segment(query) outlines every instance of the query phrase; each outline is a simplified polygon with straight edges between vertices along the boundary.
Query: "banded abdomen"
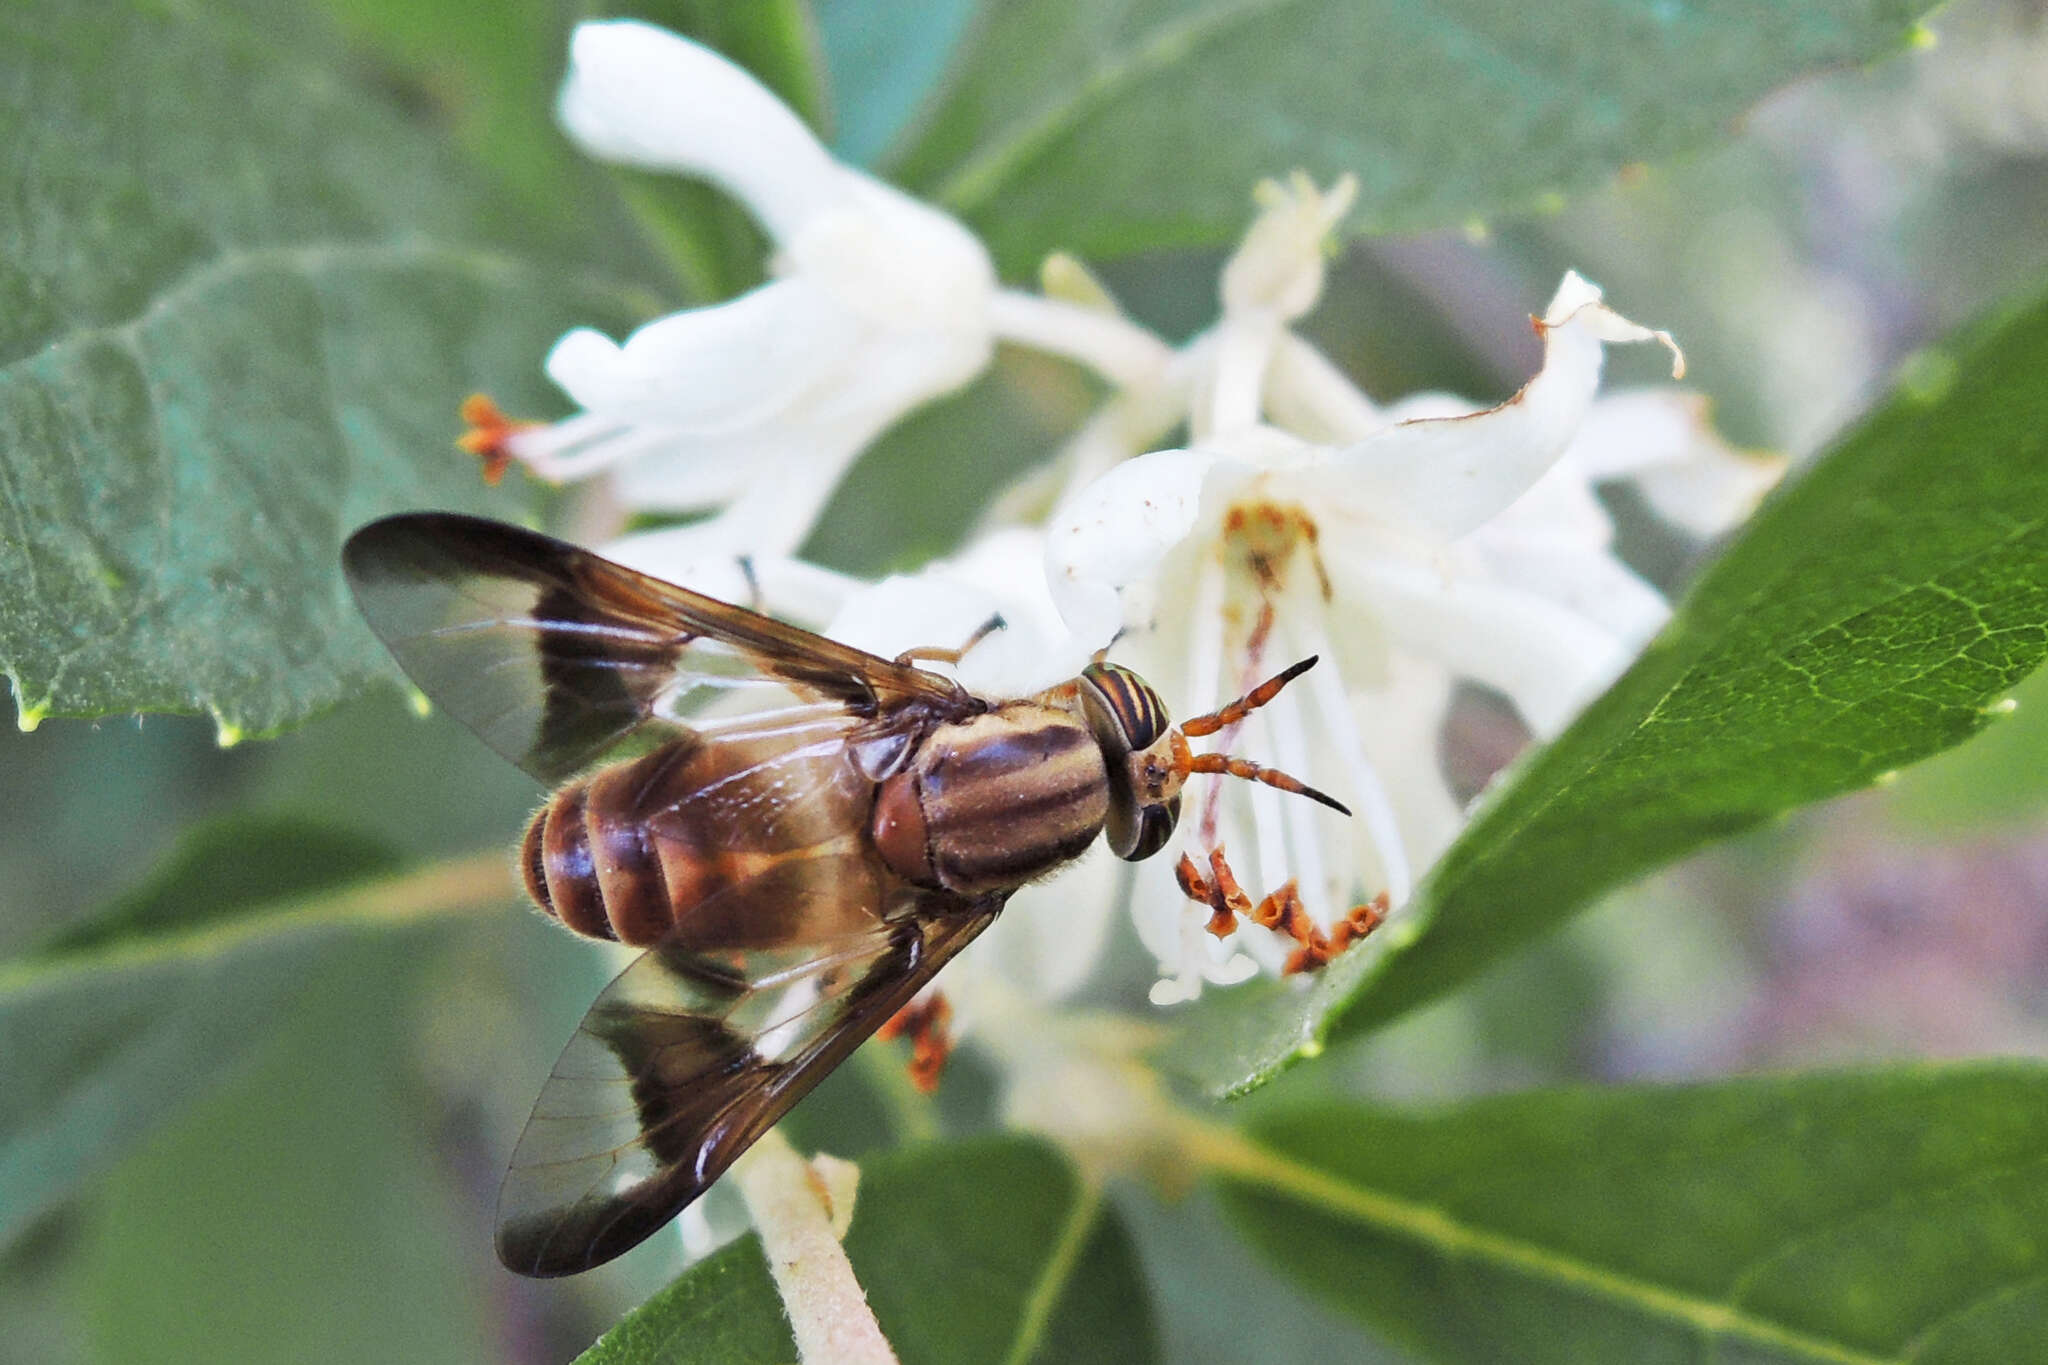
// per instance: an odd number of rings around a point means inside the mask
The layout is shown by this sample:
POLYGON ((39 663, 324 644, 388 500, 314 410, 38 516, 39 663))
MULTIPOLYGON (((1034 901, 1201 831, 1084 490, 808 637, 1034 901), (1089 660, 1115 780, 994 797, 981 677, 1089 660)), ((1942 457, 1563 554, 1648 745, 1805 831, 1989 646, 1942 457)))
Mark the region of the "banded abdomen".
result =
MULTIPOLYGON (((520 862, 527 889, 539 907, 579 934, 643 947, 662 941, 683 917, 725 887, 744 882, 787 860, 858 852, 873 797, 873 785, 856 771, 836 729, 812 734, 781 734, 722 740, 690 732, 639 758, 617 763, 563 786, 535 816, 523 839, 520 862)), ((744 926, 701 925, 705 942, 773 944, 784 926, 762 921, 744 926)))

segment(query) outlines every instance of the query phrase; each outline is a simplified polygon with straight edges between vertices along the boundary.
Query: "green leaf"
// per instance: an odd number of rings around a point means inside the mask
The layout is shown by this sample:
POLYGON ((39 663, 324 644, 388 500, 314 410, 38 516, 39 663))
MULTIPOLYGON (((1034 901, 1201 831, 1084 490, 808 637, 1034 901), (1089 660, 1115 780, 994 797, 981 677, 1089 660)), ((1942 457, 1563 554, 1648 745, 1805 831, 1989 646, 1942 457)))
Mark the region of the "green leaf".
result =
POLYGON ((1343 956, 1304 988, 1231 993, 1196 1015, 1169 1059, 1217 1094, 1248 1090, 1332 1035, 1376 1026, 1451 989, 1551 928, 1604 891, 1706 843, 1798 806, 1880 782, 1900 767, 1961 742, 2005 712, 1996 702, 2048 657, 2048 374, 2048 298, 1987 321, 1911 361, 1896 392, 1762 510, 1685 598, 1670 624, 1626 675, 1554 742, 1526 758, 1489 797, 1386 934, 1386 946, 1343 956))
POLYGON ((313 0, 330 17, 347 44, 347 58, 395 95, 409 112, 439 128, 469 156, 492 171, 528 212, 559 213, 564 199, 574 199, 579 216, 602 210, 601 199, 586 192, 601 179, 601 171, 577 153, 554 123, 554 95, 566 62, 571 18, 559 0, 499 0, 488 6, 396 0, 313 0))
POLYGON ((1428 230, 1540 206, 1567 192, 1599 185, 1622 168, 1710 141, 1767 91, 1809 70, 1879 57, 1904 45, 1921 0, 1746 0, 1710 5, 1619 0, 1560 0, 1529 6, 1490 0, 1172 0, 1106 7, 1081 0, 1009 0, 985 6, 955 56, 950 80, 893 166, 892 177, 962 214, 981 231, 1007 273, 1026 272, 1055 247, 1100 257, 1147 248, 1229 242, 1244 230, 1253 183, 1303 167, 1324 184, 1347 171, 1362 182, 1353 228, 1371 233, 1428 230))
POLYGON ((233 9, 29 0, 0 17, 0 108, 33 113, 0 126, 0 434, 0 668, 11 680, 22 720, 143 709, 213 713, 225 739, 276 729, 345 696, 391 668, 350 607, 335 564, 340 540, 365 519, 408 505, 456 506, 518 515, 520 502, 482 488, 474 464, 451 449, 461 397, 487 387, 518 412, 556 406, 537 363, 556 334, 579 321, 619 327, 654 310, 653 299, 580 264, 571 201, 550 220, 514 203, 337 57, 331 45, 259 6, 245 25, 233 9))
MULTIPOLYGON (((864 1162, 846 1251, 883 1331, 905 1365, 1021 1365, 1035 1361, 1134 1365, 1157 1358, 1156 1336, 1144 1283, 1127 1235, 1115 1215, 1063 1160, 1041 1144, 1013 1136, 899 1151, 864 1162)), ((581 1365, 795 1360, 794 1350, 756 1238, 751 1236, 694 1268, 623 1321, 580 1359, 581 1365)))
POLYGON ((1417 1114, 1329 1102, 1214 1141, 1227 1211, 1254 1246, 1309 1293, 1440 1360, 1541 1362, 1722 1360, 1926 1365, 2037 1358, 2048 1311, 2048 1067, 2020 1062, 1739 1080, 1696 1087, 1534 1092, 1417 1114))
POLYGON ((410 924, 511 898, 510 876, 499 853, 394 876, 395 858, 373 841, 300 821, 242 819, 194 830, 144 885, 30 955, 0 965, 0 1243, 15 1234, 77 1184, 227 1073, 267 1035, 267 1026, 336 936, 363 924, 410 924))
POLYGON ((463 1199, 461 1126, 421 1104, 418 944, 367 936, 323 957, 293 992, 293 1009, 268 1020, 235 1078, 152 1135, 82 1198, 64 1301, 90 1335, 92 1359, 170 1365, 289 1365, 294 1362, 481 1362, 503 1360, 503 1273, 489 1260, 483 1211, 463 1199))
POLYGON ((1986 825, 2011 823, 2037 816, 2048 807, 2048 670, 2038 671, 2012 691, 2012 713, 1961 746, 1906 771, 1890 794, 1889 807, 1913 822, 1935 832, 1957 833, 1986 825))
POLYGON ((292 817, 231 816, 191 830, 144 882, 91 915, 67 926, 40 945, 32 959, 50 963, 90 952, 141 943, 155 935, 226 923, 260 911, 268 903, 391 872, 400 861, 383 843, 351 831, 292 817), (263 857, 270 850, 283 851, 284 857, 263 857))
POLYGON ((834 151, 840 158, 858 166, 872 165, 908 121, 918 105, 944 73, 954 48, 975 12, 976 0, 927 0, 909 7, 896 0, 831 0, 816 11, 820 45, 829 72, 834 108, 834 151))
POLYGON ((706 1258, 623 1319, 577 1359, 576 1365, 793 1365, 798 1355, 758 1239, 751 1235, 706 1258))

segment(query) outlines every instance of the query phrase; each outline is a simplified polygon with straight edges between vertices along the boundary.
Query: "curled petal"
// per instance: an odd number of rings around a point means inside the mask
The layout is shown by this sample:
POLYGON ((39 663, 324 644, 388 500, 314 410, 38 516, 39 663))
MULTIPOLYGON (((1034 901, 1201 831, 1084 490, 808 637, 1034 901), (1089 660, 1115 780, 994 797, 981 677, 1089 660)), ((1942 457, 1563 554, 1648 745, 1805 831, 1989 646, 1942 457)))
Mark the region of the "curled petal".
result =
POLYGON ((709 49, 653 25, 627 19, 579 24, 572 41, 570 70, 557 106, 559 119, 572 137, 595 156, 630 164, 698 175, 715 181, 744 201, 777 241, 787 240, 808 220, 843 200, 845 185, 827 151, 788 107, 744 70, 709 49))
POLYGON ((1644 327, 1621 316, 1605 306, 1601 289, 1574 271, 1567 271, 1539 324, 1547 333, 1575 326, 1585 335, 1603 343, 1659 342, 1669 350, 1673 358, 1672 378, 1683 378, 1685 371, 1684 357, 1669 332, 1644 327))
POLYGON ((1546 342, 1543 368, 1518 394, 1498 407, 1464 416, 1406 421, 1345 449, 1336 458, 1332 492, 1350 502, 1447 538, 1459 537, 1488 521, 1526 492, 1567 450, 1592 405, 1599 381, 1604 343, 1669 339, 1666 335, 1638 326, 1603 306, 1597 289, 1574 273, 1567 275, 1539 328, 1546 342))
POLYGON ((714 434, 762 422, 842 364, 860 337, 859 324, 825 292, 804 279, 788 279, 767 284, 727 303, 677 312, 640 327, 621 345, 586 327, 571 331, 555 344, 546 361, 547 375, 583 409, 633 418, 657 418, 662 426, 681 432, 714 434))

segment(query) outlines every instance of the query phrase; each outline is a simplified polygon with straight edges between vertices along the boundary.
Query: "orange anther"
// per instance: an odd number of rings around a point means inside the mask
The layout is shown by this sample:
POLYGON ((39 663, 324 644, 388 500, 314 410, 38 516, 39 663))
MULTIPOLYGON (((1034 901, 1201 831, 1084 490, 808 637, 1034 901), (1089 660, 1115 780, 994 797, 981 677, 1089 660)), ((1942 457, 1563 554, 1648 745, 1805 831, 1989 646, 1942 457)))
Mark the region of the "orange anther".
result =
POLYGON ((1213 877, 1211 901, 1220 910, 1226 908, 1235 915, 1248 916, 1253 912, 1253 905, 1249 897, 1241 888, 1227 862, 1223 848, 1219 845, 1211 851, 1210 861, 1213 877))
POLYGON ((494 486, 501 481, 513 458, 507 443, 515 433, 542 425, 536 422, 508 418, 490 397, 477 392, 464 400, 458 411, 467 428, 455 441, 458 447, 482 460, 484 482, 494 486))
POLYGON ((1211 917, 1205 926, 1206 930, 1219 939, 1229 937, 1237 929, 1237 917, 1223 897, 1220 886, 1203 878, 1197 866, 1189 855, 1183 853, 1175 870, 1176 881, 1185 895, 1198 904, 1206 905, 1212 910, 1211 917))
POLYGON ((1354 942, 1367 936, 1384 921, 1390 906, 1389 895, 1383 891, 1371 901, 1353 908, 1345 919, 1335 926, 1330 937, 1330 945, 1333 952, 1340 952, 1354 942))

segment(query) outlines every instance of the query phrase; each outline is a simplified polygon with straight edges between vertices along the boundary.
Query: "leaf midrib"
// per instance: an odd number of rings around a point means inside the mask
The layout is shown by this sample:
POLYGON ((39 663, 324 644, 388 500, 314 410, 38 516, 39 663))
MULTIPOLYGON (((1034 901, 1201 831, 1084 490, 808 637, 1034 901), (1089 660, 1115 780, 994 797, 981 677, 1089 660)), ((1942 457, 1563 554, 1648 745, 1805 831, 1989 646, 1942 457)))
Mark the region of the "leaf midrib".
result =
POLYGON ((1065 98, 1012 123, 1008 129, 962 161, 931 193, 932 198, 963 214, 975 210, 1005 183, 1013 168, 1025 163, 1094 108, 1108 102, 1137 79, 1182 61, 1238 24, 1284 10, 1303 0, 1238 0, 1161 25, 1119 57, 1096 64, 1065 98))
POLYGON ((29 956, 0 964, 0 1009, 25 996, 53 990, 107 971, 221 957, 240 948, 305 928, 414 921, 479 909, 517 899, 509 859, 495 851, 357 884, 345 889, 273 902, 271 908, 255 907, 229 920, 161 934, 138 935, 91 948, 45 957, 29 956))
POLYGON ((1099 1186, 1083 1178, 1077 1189, 1076 1196, 1046 1261, 1024 1301, 1012 1347, 1004 1358, 1004 1365, 1026 1365, 1040 1345, 1060 1299, 1076 1268, 1103 1203, 1099 1186))
POLYGON ((1204 1128, 1188 1141, 1210 1174, 1232 1179, 1456 1256, 1463 1255, 1485 1260, 1689 1326, 1709 1337, 1733 1337, 1831 1365, 1901 1365, 1913 1357, 1873 1355, 1782 1326, 1719 1301, 1677 1291, 1613 1270, 1560 1257, 1554 1250, 1516 1237, 1472 1226, 1441 1209, 1365 1188, 1229 1130, 1204 1128))
POLYGON ((311 279, 338 269, 391 269, 424 266, 448 269, 486 280, 539 274, 568 281, 571 289, 610 299, 644 316, 660 306, 645 289, 583 269, 546 268, 522 254, 480 246, 463 246, 423 239, 383 241, 317 241, 224 250, 153 293, 141 310, 123 321, 74 326, 0 367, 2 381, 55 353, 105 339, 133 350, 147 326, 209 291, 249 275, 280 269, 311 279))

